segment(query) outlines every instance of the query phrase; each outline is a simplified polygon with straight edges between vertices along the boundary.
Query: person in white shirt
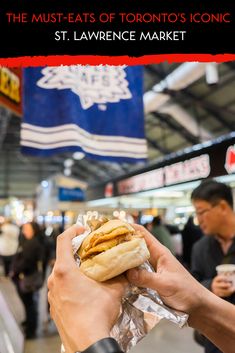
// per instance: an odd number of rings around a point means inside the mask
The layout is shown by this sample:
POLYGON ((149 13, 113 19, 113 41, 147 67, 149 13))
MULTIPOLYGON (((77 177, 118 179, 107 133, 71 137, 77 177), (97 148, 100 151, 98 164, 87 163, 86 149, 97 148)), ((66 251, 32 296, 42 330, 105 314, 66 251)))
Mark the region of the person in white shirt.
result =
POLYGON ((19 241, 19 234, 20 232, 19 227, 10 221, 8 221, 3 224, 1 228, 0 239, 0 255, 4 268, 4 273, 7 277, 9 273, 12 260, 17 250, 19 241))

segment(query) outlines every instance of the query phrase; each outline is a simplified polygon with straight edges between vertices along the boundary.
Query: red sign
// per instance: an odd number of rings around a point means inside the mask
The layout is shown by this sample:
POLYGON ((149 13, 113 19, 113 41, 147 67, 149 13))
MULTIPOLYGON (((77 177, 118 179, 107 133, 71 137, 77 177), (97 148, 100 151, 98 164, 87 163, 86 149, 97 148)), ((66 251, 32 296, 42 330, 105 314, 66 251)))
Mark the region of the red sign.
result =
POLYGON ((119 182, 118 183, 118 190, 119 194, 129 193, 133 193, 146 190, 163 187, 164 185, 164 179, 163 168, 162 168, 155 170, 141 174, 125 179, 119 182))
POLYGON ((0 67, 0 105, 2 105, 17 115, 22 116, 22 70, 19 68, 10 69, 5 67, 0 67))
POLYGON ((208 177, 210 173, 210 160, 208 154, 205 154, 180 162, 164 167, 165 177, 165 185, 169 185, 179 183, 185 182, 208 177))
POLYGON ((210 159, 208 154, 202 154, 202 155, 180 162, 169 165, 162 168, 156 169, 152 171, 144 173, 125 179, 117 183, 118 187, 118 194, 133 193, 152 189, 180 183, 193 180, 205 178, 209 176, 211 170, 210 165, 210 159))
POLYGON ((105 192, 103 193, 105 193, 105 197, 112 197, 113 195, 113 187, 114 187, 113 183, 109 182, 111 183, 106 184, 105 188, 105 192))
POLYGON ((235 172, 235 144, 234 146, 230 146, 227 150, 226 154, 225 167, 226 171, 230 174, 235 172))

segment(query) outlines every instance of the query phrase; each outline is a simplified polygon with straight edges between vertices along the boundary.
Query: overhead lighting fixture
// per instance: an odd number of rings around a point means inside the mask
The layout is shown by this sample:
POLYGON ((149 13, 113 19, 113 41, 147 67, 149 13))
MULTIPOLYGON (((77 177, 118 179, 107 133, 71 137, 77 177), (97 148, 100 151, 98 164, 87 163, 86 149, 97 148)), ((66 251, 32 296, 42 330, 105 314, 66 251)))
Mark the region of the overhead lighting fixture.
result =
POLYGON ((49 184, 47 180, 43 180, 41 183, 41 185, 43 188, 47 188, 49 184))
POLYGON ((218 68, 218 64, 216 63, 209 63, 205 66, 205 70, 206 80, 207 84, 210 85, 217 84, 219 80, 218 68))
POLYGON ((76 152, 74 153, 73 154, 73 159, 78 160, 80 160, 84 158, 85 156, 86 155, 82 152, 76 152))
POLYGON ((72 167, 74 163, 73 159, 69 158, 71 159, 66 159, 64 162, 64 167, 67 168, 71 168, 72 167))
POLYGON ((71 174, 71 169, 69 168, 65 168, 64 171, 64 175, 66 176, 70 176, 71 174))

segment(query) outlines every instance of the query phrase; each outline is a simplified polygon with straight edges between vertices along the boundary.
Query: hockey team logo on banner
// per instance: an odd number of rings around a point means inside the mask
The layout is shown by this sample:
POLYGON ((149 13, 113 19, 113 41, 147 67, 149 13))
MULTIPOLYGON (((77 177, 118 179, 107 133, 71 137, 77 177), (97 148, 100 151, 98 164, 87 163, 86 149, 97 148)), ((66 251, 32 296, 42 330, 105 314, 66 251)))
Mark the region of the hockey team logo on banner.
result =
POLYGON ((47 89, 56 89, 60 90, 69 89, 75 94, 79 96, 82 108, 87 109, 96 103, 97 104, 102 104, 118 102, 123 99, 128 99, 132 98, 131 92, 128 88, 129 84, 126 78, 126 73, 123 67, 106 66, 88 67, 79 65, 77 66, 70 66, 64 67, 62 71, 60 67, 47 67, 42 70, 43 77, 37 81, 37 85, 42 88, 47 89))
POLYGON ((133 162, 146 160, 147 156, 147 149, 144 131, 143 86, 143 68, 139 66, 130 67, 122 66, 67 66, 39 68, 24 68, 24 115, 21 130, 21 140, 22 152, 33 155, 44 156, 67 151, 80 151, 91 157, 96 159, 133 162))

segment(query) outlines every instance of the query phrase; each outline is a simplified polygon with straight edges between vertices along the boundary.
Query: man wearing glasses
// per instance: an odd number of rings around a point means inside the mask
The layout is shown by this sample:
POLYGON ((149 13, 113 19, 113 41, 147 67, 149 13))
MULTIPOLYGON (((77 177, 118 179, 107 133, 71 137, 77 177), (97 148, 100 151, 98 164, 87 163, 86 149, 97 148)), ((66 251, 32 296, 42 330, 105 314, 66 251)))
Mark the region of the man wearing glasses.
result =
MULTIPOLYGON (((199 240, 193 247, 192 256, 191 271, 196 279, 218 296, 234 304, 235 304, 235 287, 222 275, 217 275, 216 270, 216 266, 223 264, 235 264, 235 214, 233 211, 233 202, 232 191, 230 187, 222 183, 217 182, 213 180, 204 181, 192 192, 191 199, 195 209, 199 224, 203 232, 206 236, 199 240)), ((206 340, 205 349, 205 353, 219 353, 222 352, 210 342, 206 340)))

